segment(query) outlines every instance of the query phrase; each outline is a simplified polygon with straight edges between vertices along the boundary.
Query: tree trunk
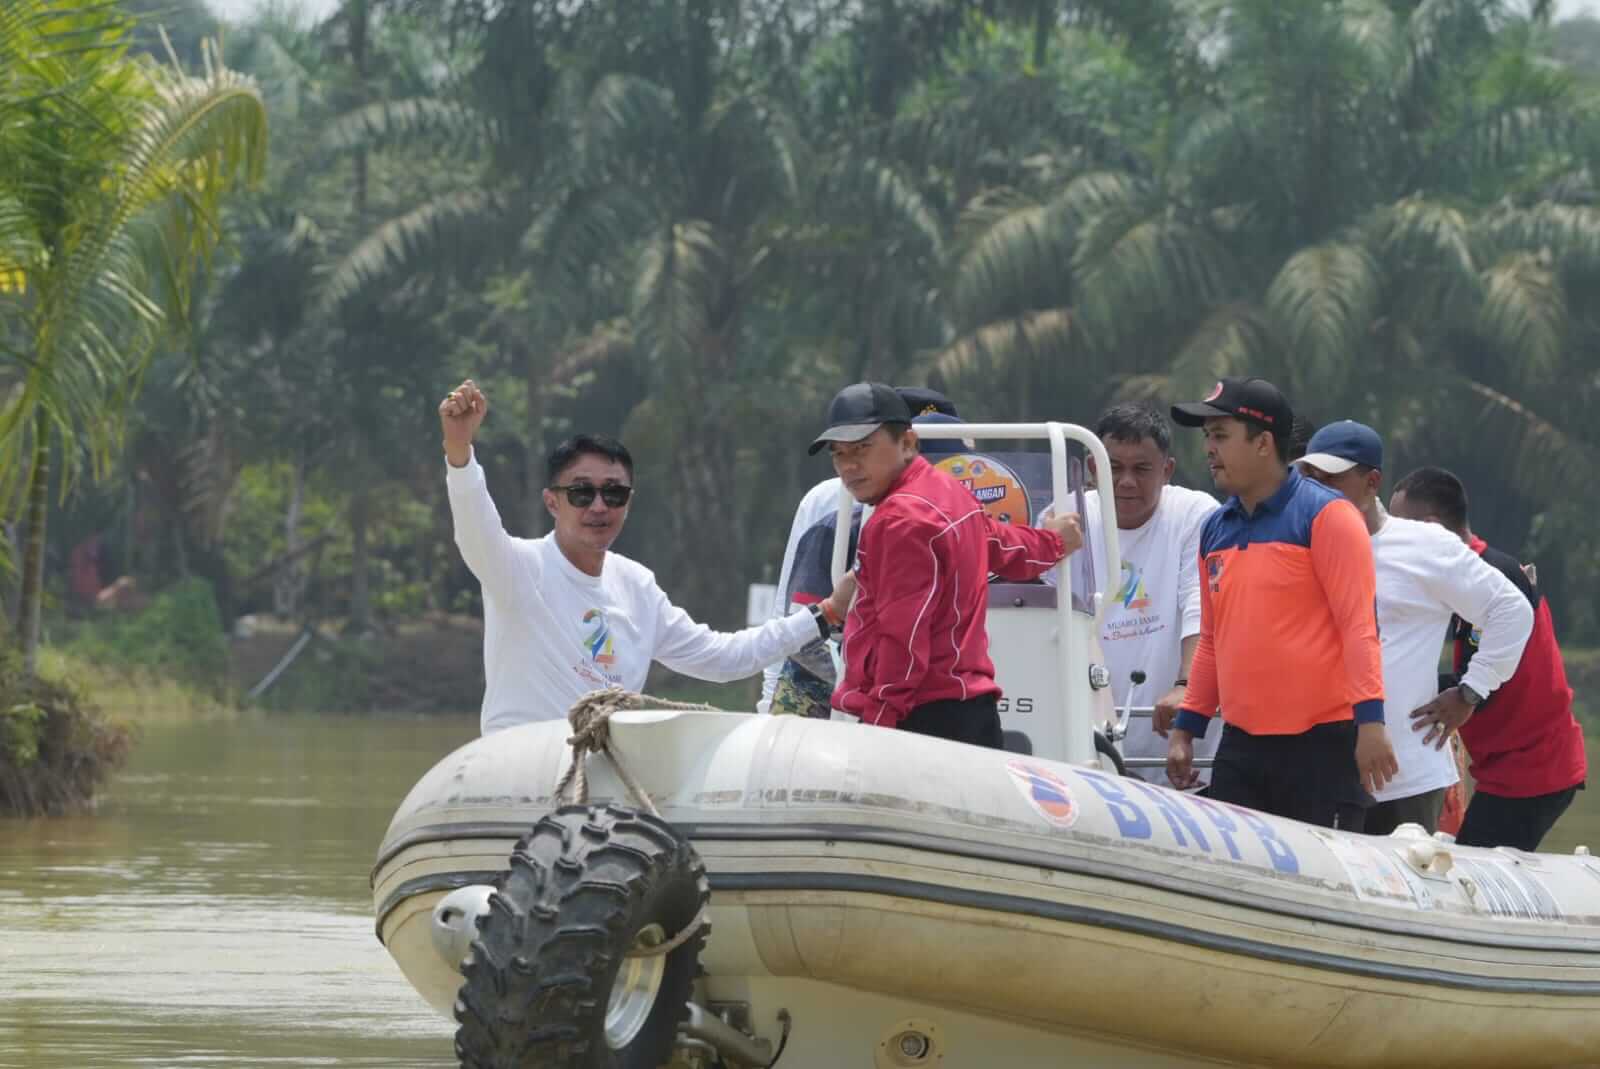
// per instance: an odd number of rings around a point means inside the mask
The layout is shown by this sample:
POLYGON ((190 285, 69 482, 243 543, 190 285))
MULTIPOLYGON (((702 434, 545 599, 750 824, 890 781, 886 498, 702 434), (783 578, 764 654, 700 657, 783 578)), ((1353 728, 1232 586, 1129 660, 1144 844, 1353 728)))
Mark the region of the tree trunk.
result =
POLYGON ((31 678, 36 671, 42 609, 43 574, 48 514, 48 488, 50 472, 49 427, 45 414, 41 411, 35 418, 32 467, 29 479, 21 586, 19 602, 17 635, 23 655, 24 677, 31 678))
POLYGON ((368 561, 371 499, 368 487, 364 485, 357 487, 352 494, 349 509, 349 518, 352 540, 352 571, 348 631, 354 634, 364 634, 371 630, 371 618, 368 561))
POLYGON ((1035 15, 1035 24, 1033 30, 1033 48, 1031 64, 1035 75, 1042 75, 1047 58, 1050 33, 1053 28, 1055 11, 1055 0, 1036 0, 1035 15))

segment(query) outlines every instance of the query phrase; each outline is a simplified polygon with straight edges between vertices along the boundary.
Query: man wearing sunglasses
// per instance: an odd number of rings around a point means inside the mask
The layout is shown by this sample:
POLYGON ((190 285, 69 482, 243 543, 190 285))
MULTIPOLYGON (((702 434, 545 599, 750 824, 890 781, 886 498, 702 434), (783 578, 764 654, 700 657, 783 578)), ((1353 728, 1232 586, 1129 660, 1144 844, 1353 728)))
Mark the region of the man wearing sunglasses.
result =
POLYGON ((738 633, 720 633, 696 622, 667 598, 648 569, 609 550, 623 528, 633 490, 633 462, 622 443, 602 436, 579 435, 562 443, 548 458, 544 504, 554 520, 554 532, 539 539, 514 538, 505 531, 473 452, 473 441, 489 407, 483 391, 468 379, 441 401, 440 414, 447 465, 447 486, 457 546, 484 590, 486 687, 480 719, 484 735, 530 721, 560 719, 583 694, 614 685, 633 691, 642 690, 652 660, 692 677, 724 683, 753 675, 769 663, 782 660, 841 624, 855 585, 848 579, 820 604, 738 633))

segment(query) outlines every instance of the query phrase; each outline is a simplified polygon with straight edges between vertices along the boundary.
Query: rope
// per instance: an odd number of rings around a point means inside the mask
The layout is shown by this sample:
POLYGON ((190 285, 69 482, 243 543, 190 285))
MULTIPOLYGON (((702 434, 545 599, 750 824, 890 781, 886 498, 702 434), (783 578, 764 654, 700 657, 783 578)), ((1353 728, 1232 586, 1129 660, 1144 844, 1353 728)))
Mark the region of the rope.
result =
MULTIPOLYGON (((574 732, 567 740, 573 751, 571 763, 556 785, 555 796, 557 806, 565 803, 588 804, 587 754, 598 753, 608 758, 633 801, 658 819, 663 819, 646 791, 630 772, 610 744, 609 723, 614 714, 622 710, 653 709, 692 711, 722 711, 708 704, 674 702, 613 686, 583 695, 569 710, 568 719, 574 732)), ((709 918, 703 908, 693 920, 669 940, 656 946, 634 947, 624 955, 630 959, 668 955, 686 943, 706 925, 709 918)))

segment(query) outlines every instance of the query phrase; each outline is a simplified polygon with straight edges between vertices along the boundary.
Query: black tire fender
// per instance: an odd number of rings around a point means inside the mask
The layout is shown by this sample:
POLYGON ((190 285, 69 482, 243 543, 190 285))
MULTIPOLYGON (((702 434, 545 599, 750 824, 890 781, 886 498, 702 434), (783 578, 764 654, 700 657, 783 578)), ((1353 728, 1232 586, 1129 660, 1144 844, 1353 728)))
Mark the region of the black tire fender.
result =
POLYGON ((710 924, 701 922, 710 891, 703 863, 690 844, 667 822, 626 807, 568 805, 541 819, 513 850, 508 869, 501 874, 462 970, 464 977, 455 1006, 457 1054, 464 1069, 655 1069, 668 1060, 689 999, 710 924), (625 1035, 607 1036, 607 1013, 619 975, 634 975, 644 961, 657 981, 654 998, 634 996, 634 1025, 625 1035), (659 946, 692 925, 700 926, 688 940, 660 958, 631 959, 626 956, 644 932, 646 942, 659 946))

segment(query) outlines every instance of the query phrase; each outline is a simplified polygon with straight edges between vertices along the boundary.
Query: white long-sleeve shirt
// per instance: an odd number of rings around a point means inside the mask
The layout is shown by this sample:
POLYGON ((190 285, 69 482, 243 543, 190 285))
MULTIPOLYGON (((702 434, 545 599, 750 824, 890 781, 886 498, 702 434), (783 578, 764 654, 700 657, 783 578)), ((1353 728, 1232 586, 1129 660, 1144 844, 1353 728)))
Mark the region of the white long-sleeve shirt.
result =
POLYGON ((1530 604, 1513 583, 1442 526, 1389 517, 1372 539, 1376 576, 1377 615, 1382 649, 1382 669, 1388 731, 1399 766, 1398 776, 1374 796, 1379 802, 1410 797, 1452 785, 1460 778, 1449 746, 1441 751, 1422 742, 1426 732, 1414 731, 1409 713, 1436 697, 1438 667, 1443 638, 1453 613, 1481 627, 1482 641, 1462 682, 1486 698, 1515 672, 1535 622, 1530 604))
POLYGON ((818 626, 808 610, 734 633, 715 632, 672 604, 649 569, 616 553, 606 553, 600 577, 584 574, 565 557, 551 534, 537 539, 512 538, 505 530, 474 455, 461 469, 447 465, 447 486, 457 544, 466 563, 482 586, 485 618, 484 660, 486 683, 480 722, 484 735, 525 722, 563 718, 578 697, 614 684, 634 692, 643 689, 652 659, 685 675, 720 682, 745 678, 801 649, 818 635, 818 626))

